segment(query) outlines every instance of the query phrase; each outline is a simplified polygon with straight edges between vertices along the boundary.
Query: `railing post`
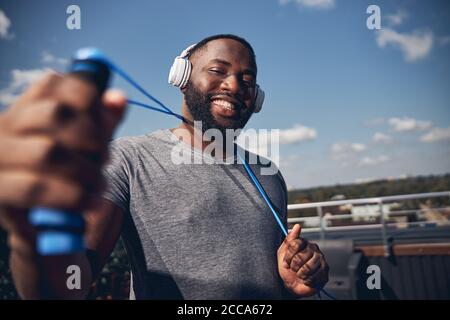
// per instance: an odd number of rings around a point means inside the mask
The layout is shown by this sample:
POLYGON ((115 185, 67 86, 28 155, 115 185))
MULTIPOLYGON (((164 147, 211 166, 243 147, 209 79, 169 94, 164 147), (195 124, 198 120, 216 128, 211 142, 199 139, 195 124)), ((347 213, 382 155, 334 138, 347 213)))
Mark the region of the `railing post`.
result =
POLYGON ((317 213, 319 217, 320 223, 320 238, 322 242, 325 240, 325 232, 324 223, 322 207, 320 206, 318 206, 317 209, 317 213))
POLYGON ((392 249, 391 251, 390 245, 388 242, 387 236, 386 223, 384 217, 384 215, 383 202, 381 198, 379 201, 380 221, 382 225, 382 229, 381 227, 382 233, 382 240, 386 257, 389 257, 391 254, 392 249))

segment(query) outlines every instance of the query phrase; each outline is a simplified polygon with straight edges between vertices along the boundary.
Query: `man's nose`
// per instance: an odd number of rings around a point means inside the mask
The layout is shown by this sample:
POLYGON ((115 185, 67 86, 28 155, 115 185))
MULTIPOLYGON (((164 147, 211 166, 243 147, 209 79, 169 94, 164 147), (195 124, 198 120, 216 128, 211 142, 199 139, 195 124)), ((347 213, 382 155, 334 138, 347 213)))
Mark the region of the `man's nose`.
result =
POLYGON ((222 90, 229 92, 229 93, 242 99, 243 93, 243 84, 240 80, 236 75, 229 75, 229 76, 225 78, 222 82, 221 87, 222 90))

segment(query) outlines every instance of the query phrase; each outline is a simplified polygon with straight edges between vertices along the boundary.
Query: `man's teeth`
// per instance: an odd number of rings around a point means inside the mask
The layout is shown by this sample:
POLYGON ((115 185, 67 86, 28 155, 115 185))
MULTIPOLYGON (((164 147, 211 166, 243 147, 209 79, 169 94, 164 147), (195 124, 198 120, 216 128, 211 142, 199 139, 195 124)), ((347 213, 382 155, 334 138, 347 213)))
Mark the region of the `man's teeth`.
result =
POLYGON ((230 110, 234 110, 234 105, 227 101, 223 100, 214 100, 213 102, 216 104, 221 106, 225 108, 226 109, 230 110))

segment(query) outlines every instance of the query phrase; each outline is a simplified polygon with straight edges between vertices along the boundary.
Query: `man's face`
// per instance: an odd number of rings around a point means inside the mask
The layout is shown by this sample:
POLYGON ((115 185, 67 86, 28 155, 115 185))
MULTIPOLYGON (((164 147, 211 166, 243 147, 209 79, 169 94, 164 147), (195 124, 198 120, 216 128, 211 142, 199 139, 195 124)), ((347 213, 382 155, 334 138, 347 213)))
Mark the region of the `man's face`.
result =
POLYGON ((231 39, 217 39, 207 43, 205 47, 196 52, 191 58, 192 66, 192 72, 188 83, 184 91, 186 104, 193 120, 202 121, 203 130, 214 128, 224 131, 228 129, 242 129, 248 121, 254 109, 254 100, 256 80, 256 69, 248 49, 238 41, 231 39))

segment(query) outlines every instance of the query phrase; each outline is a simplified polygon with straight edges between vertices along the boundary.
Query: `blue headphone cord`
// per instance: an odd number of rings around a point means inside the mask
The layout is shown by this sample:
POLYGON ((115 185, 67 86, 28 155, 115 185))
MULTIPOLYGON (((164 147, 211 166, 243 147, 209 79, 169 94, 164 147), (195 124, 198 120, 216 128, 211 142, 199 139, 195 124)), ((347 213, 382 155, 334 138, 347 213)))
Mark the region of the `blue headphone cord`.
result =
MULTIPOLYGON (((95 57, 96 59, 100 60, 108 65, 112 71, 114 71, 139 91, 145 96, 159 105, 165 110, 133 100, 127 100, 128 103, 173 116, 185 122, 188 122, 183 116, 173 112, 173 111, 149 93, 135 81, 124 71, 102 54, 95 57)), ((246 171, 254 184, 270 209, 274 217, 284 236, 287 236, 288 233, 285 227, 281 221, 277 212, 259 181, 244 158, 238 153, 238 157, 243 164, 246 171)), ((336 298, 330 294, 322 287, 316 287, 317 295, 320 300, 321 298, 320 293, 321 291, 332 300, 336 300, 336 298)))
POLYGON ((161 102, 149 93, 142 87, 130 76, 123 70, 115 64, 102 53, 98 50, 94 48, 86 48, 78 51, 77 55, 79 56, 78 59, 86 59, 97 60, 105 64, 113 71, 134 87, 145 96, 157 104, 165 110, 132 100, 127 100, 128 103, 136 105, 150 109, 155 111, 160 112, 171 115, 185 122, 188 122, 182 115, 175 113, 167 107, 161 102))

